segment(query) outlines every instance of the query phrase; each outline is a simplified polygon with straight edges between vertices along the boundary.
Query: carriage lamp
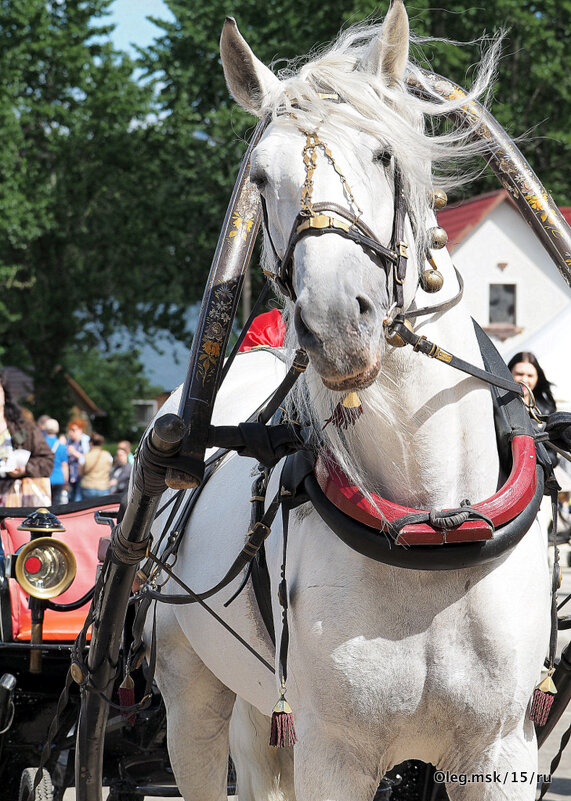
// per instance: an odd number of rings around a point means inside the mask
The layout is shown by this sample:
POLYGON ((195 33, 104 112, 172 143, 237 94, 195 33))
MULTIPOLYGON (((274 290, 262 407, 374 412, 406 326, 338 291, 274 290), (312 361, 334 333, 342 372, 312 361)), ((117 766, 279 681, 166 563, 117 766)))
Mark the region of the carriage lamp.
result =
MULTIPOLYGON (((43 640, 43 624, 45 608, 45 600, 58 596, 66 590, 74 580, 77 568, 75 558, 70 548, 64 543, 51 537, 54 532, 62 532, 66 530, 56 516, 44 508, 38 508, 18 526, 18 530, 29 531, 31 535, 30 541, 16 552, 14 568, 10 572, 25 592, 30 596, 29 602, 31 614, 31 646, 40 646, 43 640)), ((30 655, 30 673, 41 673, 42 655, 40 647, 32 648, 30 655)))
POLYGON ((24 591, 32 597, 40 599, 50 599, 63 593, 72 583, 76 574, 76 560, 70 548, 62 542, 47 536, 33 539, 18 551, 15 565, 14 576, 24 591))
POLYGON ((38 508, 32 513, 18 526, 18 530, 26 530, 31 532, 32 536, 40 534, 51 534, 55 532, 64 532, 65 529, 57 517, 46 508, 38 508))

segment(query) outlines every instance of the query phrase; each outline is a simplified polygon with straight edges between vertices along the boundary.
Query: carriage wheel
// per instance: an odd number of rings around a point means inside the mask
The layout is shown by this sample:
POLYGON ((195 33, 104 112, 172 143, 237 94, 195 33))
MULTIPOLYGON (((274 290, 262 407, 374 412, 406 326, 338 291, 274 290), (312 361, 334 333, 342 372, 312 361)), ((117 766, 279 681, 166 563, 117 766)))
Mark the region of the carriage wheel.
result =
POLYGON ((20 782, 18 801, 53 801, 54 797, 54 787, 50 775, 47 770, 43 769, 41 780, 35 790, 35 794, 31 794, 34 786, 37 770, 35 767, 29 767, 22 772, 20 782))

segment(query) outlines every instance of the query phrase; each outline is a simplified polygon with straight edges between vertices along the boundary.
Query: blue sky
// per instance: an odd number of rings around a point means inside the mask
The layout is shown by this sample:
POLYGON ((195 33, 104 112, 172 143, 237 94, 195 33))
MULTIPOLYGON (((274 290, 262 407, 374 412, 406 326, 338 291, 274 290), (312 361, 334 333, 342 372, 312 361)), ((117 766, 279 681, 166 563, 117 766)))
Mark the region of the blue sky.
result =
MULTIPOLYGON (((131 45, 147 46, 161 33, 160 29, 146 19, 149 15, 162 19, 168 19, 172 17, 163 0, 115 0, 110 7, 111 15, 105 20, 117 25, 112 36, 116 48, 129 52, 133 56, 137 55, 131 45)), ((188 350, 180 343, 171 343, 167 336, 158 336, 156 342, 163 352, 159 353, 149 346, 141 347, 143 362, 146 368, 145 372, 152 382, 164 389, 171 390, 184 381, 188 358, 188 350)))
POLYGON ((131 45, 134 43, 140 46, 145 46, 151 43, 155 36, 160 35, 161 30, 145 18, 152 16, 162 19, 168 19, 172 17, 163 0, 115 0, 110 7, 111 13, 107 20, 117 25, 113 35, 113 41, 118 48, 134 54, 131 45))

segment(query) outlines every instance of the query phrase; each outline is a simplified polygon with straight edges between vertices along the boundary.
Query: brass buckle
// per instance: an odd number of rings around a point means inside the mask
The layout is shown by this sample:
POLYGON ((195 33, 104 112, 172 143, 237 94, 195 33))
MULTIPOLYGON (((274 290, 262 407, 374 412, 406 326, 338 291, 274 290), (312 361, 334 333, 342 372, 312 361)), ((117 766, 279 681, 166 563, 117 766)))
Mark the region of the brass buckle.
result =
POLYGON ((398 241, 396 245, 398 255, 405 258, 408 258, 408 245, 406 242, 402 241, 398 241))
POLYGON ((300 233, 305 230, 312 229, 320 230, 330 228, 349 231, 350 225, 334 217, 323 214, 313 214, 315 215, 307 219, 298 226, 296 233, 300 233))

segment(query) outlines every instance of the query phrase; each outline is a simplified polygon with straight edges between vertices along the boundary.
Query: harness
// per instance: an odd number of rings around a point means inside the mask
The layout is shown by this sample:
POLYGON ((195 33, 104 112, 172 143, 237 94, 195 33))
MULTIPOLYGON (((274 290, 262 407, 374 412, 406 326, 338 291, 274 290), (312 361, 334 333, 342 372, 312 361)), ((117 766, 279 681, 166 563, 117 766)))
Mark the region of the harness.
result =
POLYGON ((404 227, 407 212, 402 183, 402 175, 397 164, 394 171, 394 209, 392 233, 389 248, 380 242, 372 231, 360 218, 362 212, 355 199, 347 181, 328 146, 313 132, 302 131, 306 137, 303 157, 306 173, 301 199, 301 208, 294 221, 283 256, 279 255, 271 236, 267 208, 262 194, 261 201, 265 231, 275 258, 274 271, 264 270, 265 274, 274 280, 284 294, 292 300, 296 299, 293 275, 294 263, 293 258, 296 245, 306 236, 318 236, 328 233, 335 233, 358 244, 372 257, 377 257, 387 277, 387 287, 392 287, 391 302, 402 308, 403 304, 403 289, 408 257, 408 246, 404 241, 404 227), (318 148, 322 150, 339 177, 350 204, 356 211, 355 215, 334 202, 313 203, 313 176, 317 163, 318 148))

